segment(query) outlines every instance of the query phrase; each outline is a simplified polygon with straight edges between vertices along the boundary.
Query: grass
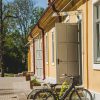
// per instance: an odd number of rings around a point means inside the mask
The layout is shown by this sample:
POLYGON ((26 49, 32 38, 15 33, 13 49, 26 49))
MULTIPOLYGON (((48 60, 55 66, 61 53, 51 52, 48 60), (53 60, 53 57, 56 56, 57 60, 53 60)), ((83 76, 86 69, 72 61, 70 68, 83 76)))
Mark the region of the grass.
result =
POLYGON ((5 77, 14 77, 14 74, 10 73, 11 74, 5 73, 5 77))
POLYGON ((31 81, 31 84, 34 86, 41 86, 40 82, 35 78, 34 77, 31 81))

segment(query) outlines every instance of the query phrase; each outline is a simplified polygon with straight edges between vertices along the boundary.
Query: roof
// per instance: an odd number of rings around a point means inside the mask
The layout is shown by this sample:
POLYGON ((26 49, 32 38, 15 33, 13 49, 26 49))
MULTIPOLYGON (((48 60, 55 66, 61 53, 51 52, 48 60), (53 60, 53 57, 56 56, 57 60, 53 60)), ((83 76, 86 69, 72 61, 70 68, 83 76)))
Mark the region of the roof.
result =
POLYGON ((51 6, 50 4, 42 15, 41 17, 35 26, 34 26, 29 34, 28 39, 33 38, 31 37, 35 38, 41 31, 38 27, 38 23, 44 30, 45 28, 45 32, 48 26, 49 29, 50 25, 50 24, 54 23, 56 19, 55 17, 52 17, 52 15, 54 12, 52 8, 52 5, 55 5, 55 8, 59 11, 61 11, 63 8, 63 11, 74 10, 72 8, 74 7, 72 6, 79 2, 80 3, 84 2, 82 1, 84 0, 54 0, 51 4, 51 6), (68 3, 71 2, 70 4, 68 3), (67 5, 69 6, 66 6, 67 5))

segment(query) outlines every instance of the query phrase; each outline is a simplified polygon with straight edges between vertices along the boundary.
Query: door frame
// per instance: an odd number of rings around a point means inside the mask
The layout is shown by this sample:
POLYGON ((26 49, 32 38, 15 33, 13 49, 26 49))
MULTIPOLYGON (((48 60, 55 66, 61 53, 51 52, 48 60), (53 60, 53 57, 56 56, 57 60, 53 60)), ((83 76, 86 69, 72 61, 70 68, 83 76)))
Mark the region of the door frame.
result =
POLYGON ((41 47, 40 48, 36 49, 38 48, 36 47, 35 48, 35 74, 37 78, 43 79, 43 51, 42 44, 40 44, 40 41, 42 41, 42 35, 39 34, 35 39, 34 42, 35 42, 35 46, 36 46, 37 46, 36 43, 37 42, 39 47, 40 45, 41 47), (37 67, 36 63, 37 65, 36 61, 38 61, 37 56, 36 58, 37 52, 36 51, 41 51, 41 56, 42 56, 41 59, 39 58, 42 62, 41 67, 42 68, 37 67), (38 73, 38 69, 41 69, 42 71, 41 78, 39 75, 38 77, 37 71, 38 73), (41 48, 41 50, 39 49, 41 48))
POLYGON ((79 72, 81 76, 81 79, 80 84, 83 85, 83 78, 84 80, 83 75, 83 64, 82 60, 83 62, 82 57, 83 59, 82 54, 82 46, 83 48, 82 43, 82 20, 80 20, 76 23, 78 23, 78 29, 79 27, 78 32, 78 34, 81 34, 77 36, 79 36, 79 42, 80 44, 78 50, 79 48, 79 67, 82 68, 78 70, 81 72, 79 72))
MULTIPOLYGON (((82 46, 83 48, 82 43, 82 20, 81 20, 77 22, 79 28, 78 32, 78 36, 80 45, 80 47, 78 47, 79 52, 80 50, 79 55, 79 67, 81 66, 81 70, 80 67, 79 69, 79 74, 81 74, 81 79, 80 84, 83 85, 83 79, 84 79, 83 75, 84 77, 83 72, 83 61, 82 57, 83 59, 82 52, 82 46), (80 35, 79 36, 79 34, 80 34, 80 35)), ((56 83, 58 80, 59 75, 58 77, 59 70, 57 70, 58 66, 58 65, 57 62, 58 63, 57 59, 58 57, 57 53, 58 54, 57 48, 57 44, 58 38, 57 37, 57 33, 55 31, 56 40, 56 83)), ((66 22, 65 24, 67 24, 66 22)))

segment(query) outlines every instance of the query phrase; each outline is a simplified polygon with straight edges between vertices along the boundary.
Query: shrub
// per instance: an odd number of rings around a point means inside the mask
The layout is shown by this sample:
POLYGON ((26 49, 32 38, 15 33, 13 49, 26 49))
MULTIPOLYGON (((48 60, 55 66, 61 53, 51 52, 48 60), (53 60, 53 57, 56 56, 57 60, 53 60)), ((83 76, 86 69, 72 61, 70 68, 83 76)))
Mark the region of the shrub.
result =
POLYGON ((31 81, 32 86, 41 86, 40 82, 35 78, 34 77, 31 81))

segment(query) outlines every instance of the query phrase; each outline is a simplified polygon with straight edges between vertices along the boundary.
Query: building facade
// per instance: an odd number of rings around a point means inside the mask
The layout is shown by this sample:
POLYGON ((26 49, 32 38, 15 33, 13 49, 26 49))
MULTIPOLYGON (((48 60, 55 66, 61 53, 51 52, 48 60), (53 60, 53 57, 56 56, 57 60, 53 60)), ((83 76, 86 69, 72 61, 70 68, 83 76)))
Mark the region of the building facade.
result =
POLYGON ((48 0, 48 7, 42 16, 29 35, 28 39, 30 44, 29 43, 28 58, 28 71, 30 72, 34 72, 34 73, 37 77, 42 79, 48 82, 55 83, 63 82, 62 81, 59 77, 63 74, 65 73, 79 76, 80 84, 89 89, 93 95, 93 96, 95 100, 99 100, 100 96, 100 85, 99 87, 100 81, 99 77, 100 75, 100 0, 48 0))

